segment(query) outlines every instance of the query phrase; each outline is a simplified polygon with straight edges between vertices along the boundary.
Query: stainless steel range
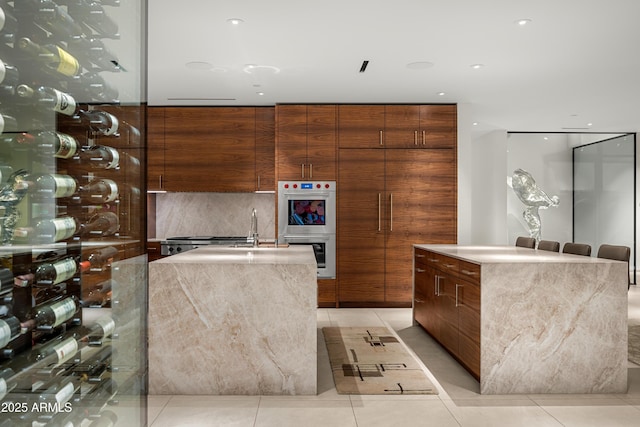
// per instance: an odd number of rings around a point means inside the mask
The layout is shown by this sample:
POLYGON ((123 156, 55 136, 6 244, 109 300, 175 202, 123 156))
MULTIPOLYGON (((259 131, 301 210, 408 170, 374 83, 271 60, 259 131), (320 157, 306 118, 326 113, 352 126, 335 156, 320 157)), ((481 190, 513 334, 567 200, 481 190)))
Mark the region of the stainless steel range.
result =
POLYGON ((209 245, 214 245, 231 247, 236 246, 244 247, 249 246, 253 246, 253 237, 243 236, 188 236, 184 237, 171 237, 161 242, 161 255, 172 255, 184 252, 204 246, 209 245))

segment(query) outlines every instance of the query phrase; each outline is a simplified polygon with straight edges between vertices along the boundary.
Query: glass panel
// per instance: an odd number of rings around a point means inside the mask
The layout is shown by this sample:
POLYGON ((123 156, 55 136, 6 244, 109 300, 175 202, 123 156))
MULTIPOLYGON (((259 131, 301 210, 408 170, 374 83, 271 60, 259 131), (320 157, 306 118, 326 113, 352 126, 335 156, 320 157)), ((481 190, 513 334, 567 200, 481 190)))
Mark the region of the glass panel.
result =
POLYGON ((633 135, 623 136, 575 148, 574 154, 574 241, 591 245, 595 256, 601 244, 623 245, 631 248, 631 269, 635 267, 634 238, 635 208, 635 139, 633 135))
POLYGON ((0 419, 8 425, 146 425, 146 328, 147 286, 145 194, 144 182, 146 111, 144 85, 146 1, 28 0, 0 2, 4 25, 0 30, 0 248, 0 402, 4 410, 0 419))

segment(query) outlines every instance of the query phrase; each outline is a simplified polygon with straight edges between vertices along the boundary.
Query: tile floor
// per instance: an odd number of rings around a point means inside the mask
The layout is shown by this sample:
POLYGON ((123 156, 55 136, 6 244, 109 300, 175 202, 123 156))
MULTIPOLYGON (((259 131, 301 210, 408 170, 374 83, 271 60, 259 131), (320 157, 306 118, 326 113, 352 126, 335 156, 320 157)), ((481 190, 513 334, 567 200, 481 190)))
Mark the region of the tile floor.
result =
MULTIPOLYGON (((347 396, 337 394, 334 387, 325 346, 320 334, 318 340, 318 396, 149 396, 148 418, 150 427, 210 427, 214 426, 263 427, 317 427, 430 426, 438 427, 459 426, 467 427, 476 426, 500 427, 507 426, 535 427, 554 426, 580 427, 591 426, 640 426, 640 366, 629 363, 629 389, 626 395, 522 395, 488 396, 479 395, 479 384, 425 333, 418 327, 412 326, 410 309, 319 309, 318 314, 318 327, 335 326, 390 325, 413 351, 420 357, 439 386, 440 394, 436 396, 347 396)), ((640 323, 640 287, 632 286, 629 296, 629 316, 631 321, 640 323)))

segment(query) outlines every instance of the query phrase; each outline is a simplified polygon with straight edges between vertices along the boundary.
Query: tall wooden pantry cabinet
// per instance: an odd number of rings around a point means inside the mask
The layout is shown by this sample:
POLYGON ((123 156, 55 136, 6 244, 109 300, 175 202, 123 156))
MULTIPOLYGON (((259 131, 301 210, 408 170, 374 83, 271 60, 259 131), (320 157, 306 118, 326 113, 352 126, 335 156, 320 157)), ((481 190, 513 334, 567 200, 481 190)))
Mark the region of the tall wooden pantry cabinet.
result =
POLYGON ((340 105, 338 109, 338 227, 337 235, 338 305, 343 306, 410 306, 413 268, 413 243, 455 243, 457 239, 457 190, 456 105, 340 105))

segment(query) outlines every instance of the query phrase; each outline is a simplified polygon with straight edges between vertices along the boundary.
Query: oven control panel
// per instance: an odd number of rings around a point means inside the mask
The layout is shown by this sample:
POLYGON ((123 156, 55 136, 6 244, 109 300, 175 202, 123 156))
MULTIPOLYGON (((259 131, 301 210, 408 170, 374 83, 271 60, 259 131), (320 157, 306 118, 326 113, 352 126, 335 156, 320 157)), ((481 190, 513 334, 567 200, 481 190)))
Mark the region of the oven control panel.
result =
POLYGON ((284 191, 299 191, 303 192, 308 191, 335 191, 336 187, 336 181, 279 181, 279 190, 284 191))

